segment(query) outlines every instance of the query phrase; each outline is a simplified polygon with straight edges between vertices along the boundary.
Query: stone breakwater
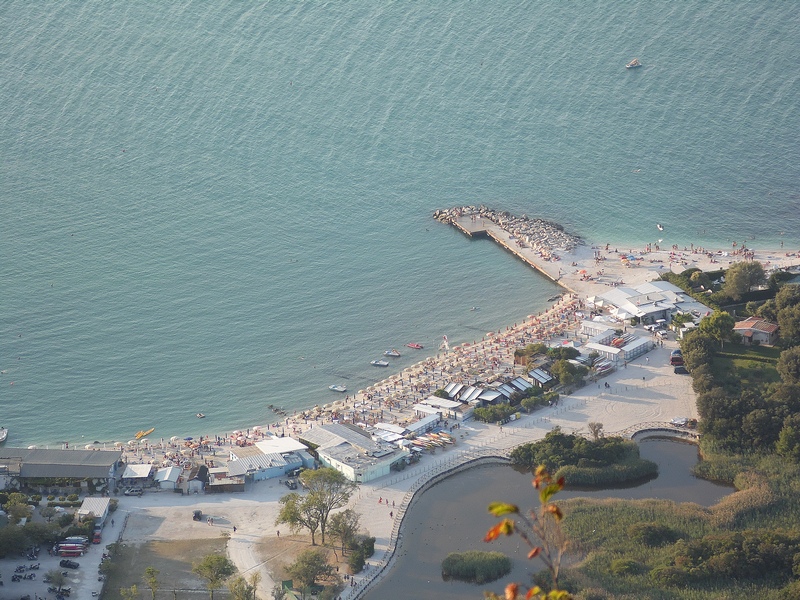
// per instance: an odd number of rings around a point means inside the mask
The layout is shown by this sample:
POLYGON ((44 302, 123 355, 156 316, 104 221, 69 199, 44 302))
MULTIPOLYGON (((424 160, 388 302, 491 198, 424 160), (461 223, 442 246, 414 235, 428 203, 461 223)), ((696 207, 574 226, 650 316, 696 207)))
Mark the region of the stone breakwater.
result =
POLYGON ((532 219, 524 215, 520 217, 507 212, 496 210, 482 205, 480 206, 467 206, 438 210, 434 212, 434 218, 441 222, 453 225, 463 221, 464 217, 468 218, 478 227, 481 223, 490 222, 504 230, 519 241, 528 245, 535 250, 549 253, 556 249, 561 249, 569 253, 585 242, 580 237, 566 232, 562 225, 543 219, 532 219))

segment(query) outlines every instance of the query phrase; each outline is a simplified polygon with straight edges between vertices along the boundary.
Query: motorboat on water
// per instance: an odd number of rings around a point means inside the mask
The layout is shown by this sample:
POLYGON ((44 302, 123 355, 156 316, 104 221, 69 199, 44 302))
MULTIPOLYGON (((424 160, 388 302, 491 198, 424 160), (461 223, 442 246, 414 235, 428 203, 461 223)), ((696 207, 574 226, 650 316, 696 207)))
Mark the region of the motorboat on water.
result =
POLYGON ((384 360, 374 360, 369 363, 373 366, 382 367, 387 367, 389 366, 389 362, 384 360))
POLYGON ((336 392, 343 393, 347 391, 347 390, 346 386, 338 384, 334 384, 329 386, 329 390, 336 392))
POLYGON ((392 349, 384 351, 384 355, 387 356, 397 358, 395 357, 400 357, 401 355, 399 351, 393 348, 392 349))
POLYGON ((196 417, 200 419, 205 418, 205 414, 203 413, 198 413, 197 412, 196 417))
POLYGON ((639 67, 643 66, 642 65, 638 58, 635 58, 624 66, 628 69, 630 69, 639 67))
POLYGON ((4 427, 0 427, 0 444, 4 443, 6 441, 8 434, 8 429, 4 427))
POLYGON ((407 343, 406 346, 413 349, 423 349, 423 345, 418 343, 407 343))
POLYGON ((664 228, 662 224, 658 223, 657 225, 657 229, 660 231, 664 231, 664 228))

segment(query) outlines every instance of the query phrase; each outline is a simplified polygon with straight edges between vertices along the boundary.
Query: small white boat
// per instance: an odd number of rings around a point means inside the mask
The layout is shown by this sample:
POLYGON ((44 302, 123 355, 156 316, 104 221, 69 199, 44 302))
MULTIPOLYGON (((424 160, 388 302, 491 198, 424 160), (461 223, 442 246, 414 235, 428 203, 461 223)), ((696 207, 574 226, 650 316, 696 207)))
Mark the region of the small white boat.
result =
POLYGON ((0 444, 4 443, 6 441, 8 434, 8 429, 4 427, 0 427, 0 444))
POLYGON ((373 366, 382 367, 387 367, 389 366, 389 362, 382 360, 374 360, 369 363, 373 366))
POLYGON ((401 356, 400 352, 396 349, 392 348, 392 349, 384 351, 384 355, 386 356, 393 357, 399 357, 401 356))
POLYGON ((660 231, 664 231, 664 228, 662 224, 658 223, 657 225, 657 229, 660 231))
POLYGON ((347 391, 347 390, 346 386, 337 384, 335 384, 329 386, 329 390, 336 392, 343 393, 347 391))
POLYGON ((637 68, 642 66, 642 64, 639 60, 638 58, 634 58, 634 59, 625 65, 627 69, 637 68))
POLYGON ((205 414, 201 413, 197 413, 196 416, 196 417, 200 419, 205 418, 205 414))

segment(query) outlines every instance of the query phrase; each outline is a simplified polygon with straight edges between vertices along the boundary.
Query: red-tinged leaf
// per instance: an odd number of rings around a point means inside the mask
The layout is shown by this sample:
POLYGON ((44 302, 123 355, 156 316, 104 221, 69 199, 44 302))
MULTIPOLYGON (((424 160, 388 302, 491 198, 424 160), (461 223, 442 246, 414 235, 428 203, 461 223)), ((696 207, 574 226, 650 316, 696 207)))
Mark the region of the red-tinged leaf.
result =
POLYGON ((539 586, 535 586, 531 588, 530 588, 525 596, 526 600, 530 600, 530 599, 535 597, 539 594, 540 594, 542 590, 539 586))
POLYGON ((516 600, 518 591, 518 584, 514 583, 511 583, 506 586, 505 591, 505 600, 516 600))
POLYGON ((495 516, 499 517, 508 514, 519 514, 519 509, 516 505, 498 502, 492 502, 488 508, 488 512, 495 516))
POLYGON ((566 478, 562 477, 558 479, 557 483, 562 491, 565 486, 565 479, 566 478))
POLYGON ((557 505, 551 504, 546 507, 547 512, 551 513, 557 521, 561 521, 563 518, 563 513, 557 505))
POLYGON ((532 559, 537 557, 540 553, 542 550, 542 548, 537 546, 532 549, 528 554, 528 559, 532 559))
POLYGON ((514 522, 508 519, 503 519, 489 530, 484 538, 484 542, 490 542, 496 539, 501 535, 511 535, 514 531, 514 522))

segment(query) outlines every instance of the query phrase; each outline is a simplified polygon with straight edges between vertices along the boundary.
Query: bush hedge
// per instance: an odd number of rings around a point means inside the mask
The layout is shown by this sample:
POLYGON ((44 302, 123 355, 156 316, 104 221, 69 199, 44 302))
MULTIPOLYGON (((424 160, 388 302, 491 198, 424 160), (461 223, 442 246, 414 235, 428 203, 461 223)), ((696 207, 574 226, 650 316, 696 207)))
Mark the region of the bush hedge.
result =
POLYGON ((511 571, 511 559, 499 552, 468 551, 463 553, 450 553, 442 563, 442 576, 445 581, 452 579, 468 582, 482 584, 494 581, 507 574, 511 571))

